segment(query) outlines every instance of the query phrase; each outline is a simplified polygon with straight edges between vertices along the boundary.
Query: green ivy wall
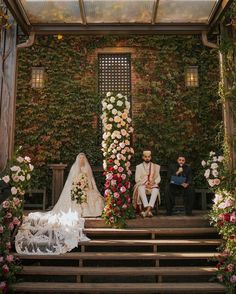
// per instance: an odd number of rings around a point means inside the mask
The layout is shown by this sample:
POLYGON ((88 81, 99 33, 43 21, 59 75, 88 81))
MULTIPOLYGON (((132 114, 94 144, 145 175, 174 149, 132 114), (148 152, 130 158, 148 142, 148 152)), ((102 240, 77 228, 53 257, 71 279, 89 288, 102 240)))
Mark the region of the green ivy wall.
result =
POLYGON ((61 162, 71 164, 79 152, 85 151, 92 165, 101 165, 102 161, 101 146, 101 132, 96 125, 96 119, 101 115, 100 98, 97 92, 97 50, 107 47, 124 47, 131 48, 136 51, 132 55, 132 76, 133 122, 135 130, 133 141, 135 152, 133 164, 139 162, 143 148, 152 148, 154 160, 161 164, 165 165, 174 160, 178 152, 184 152, 194 168, 197 185, 201 185, 200 168, 200 162, 210 150, 216 150, 220 148, 222 137, 221 133, 222 117, 218 94, 219 72, 217 51, 203 46, 198 36, 116 36, 76 37, 66 36, 60 41, 54 36, 37 37, 34 47, 24 49, 19 52, 17 104, 16 111, 16 145, 22 145, 24 149, 32 158, 37 170, 35 181, 35 185, 40 186, 50 185, 50 177, 47 164, 61 162), (35 66, 44 66, 46 73, 45 87, 41 90, 31 89, 31 69, 35 66), (199 88, 186 88, 184 72, 187 65, 197 65, 199 69, 199 88))

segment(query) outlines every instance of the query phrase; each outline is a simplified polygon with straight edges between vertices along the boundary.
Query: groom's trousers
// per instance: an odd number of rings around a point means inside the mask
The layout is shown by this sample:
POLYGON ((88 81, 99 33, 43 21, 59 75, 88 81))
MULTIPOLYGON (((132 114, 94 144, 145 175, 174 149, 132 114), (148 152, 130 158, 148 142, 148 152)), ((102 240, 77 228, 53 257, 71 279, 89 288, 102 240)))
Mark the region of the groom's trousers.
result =
POLYGON ((140 185, 138 189, 139 195, 142 201, 143 205, 145 208, 149 206, 151 206, 153 208, 157 199, 158 193, 159 193, 159 189, 157 188, 152 188, 151 196, 149 202, 148 201, 146 193, 146 189, 145 185, 140 185))

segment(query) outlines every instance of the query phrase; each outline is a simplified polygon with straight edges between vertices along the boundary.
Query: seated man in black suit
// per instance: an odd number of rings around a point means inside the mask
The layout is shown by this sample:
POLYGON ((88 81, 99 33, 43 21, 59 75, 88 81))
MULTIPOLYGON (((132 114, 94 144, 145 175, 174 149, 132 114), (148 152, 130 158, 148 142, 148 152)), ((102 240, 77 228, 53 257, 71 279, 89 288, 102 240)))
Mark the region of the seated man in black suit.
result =
POLYGON ((165 192, 165 200, 167 212, 167 215, 171 215, 175 204, 175 195, 179 192, 183 193, 184 200, 185 214, 188 215, 192 215, 192 211, 194 196, 194 191, 192 185, 192 172, 189 166, 185 164, 186 160, 184 155, 179 155, 175 164, 170 164, 167 175, 167 182, 165 192))

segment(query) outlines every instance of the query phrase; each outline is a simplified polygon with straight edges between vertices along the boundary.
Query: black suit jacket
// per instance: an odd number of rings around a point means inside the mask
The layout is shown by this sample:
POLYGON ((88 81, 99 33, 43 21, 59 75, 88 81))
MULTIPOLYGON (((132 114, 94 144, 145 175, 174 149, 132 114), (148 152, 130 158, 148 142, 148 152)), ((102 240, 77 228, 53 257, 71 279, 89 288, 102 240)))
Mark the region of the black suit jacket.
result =
MULTIPOLYGON (((186 181, 184 181, 190 185, 192 184, 192 172, 191 168, 187 165, 183 165, 182 168, 183 168, 183 172, 178 175, 186 177, 186 181)), ((172 176, 176 176, 176 172, 179 168, 181 166, 177 163, 173 164, 171 164, 168 169, 167 178, 168 183, 170 183, 171 177, 172 176)))

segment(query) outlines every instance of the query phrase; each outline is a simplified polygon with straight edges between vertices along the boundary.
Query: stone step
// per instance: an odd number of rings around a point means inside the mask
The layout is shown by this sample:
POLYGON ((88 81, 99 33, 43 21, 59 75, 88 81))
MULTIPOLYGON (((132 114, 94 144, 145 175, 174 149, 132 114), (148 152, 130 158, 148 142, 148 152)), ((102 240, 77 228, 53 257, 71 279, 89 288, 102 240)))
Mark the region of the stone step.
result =
POLYGON ((65 254, 55 255, 26 255, 14 253, 15 256, 22 260, 183 260, 183 259, 187 260, 204 259, 202 260, 213 258, 217 256, 217 252, 169 252, 150 253, 144 252, 70 252, 65 254))
MULTIPOLYGON (((134 219, 127 220, 127 228, 184 228, 195 228, 210 227, 208 214, 200 212, 195 213, 195 211, 193 216, 177 215, 169 216, 163 215, 159 215, 152 218, 146 218, 144 219, 138 216, 134 219)), ((85 228, 109 228, 109 225, 105 223, 105 221, 101 218, 85 218, 85 228)))
POLYGON ((219 284, 215 283, 52 283, 30 282, 22 282, 14 285, 15 292, 36 293, 78 293, 80 292, 85 293, 143 293, 141 294, 148 293, 205 293, 225 293, 225 287, 219 284))
POLYGON ((79 245, 88 246, 141 246, 155 246, 153 245, 160 246, 219 246, 222 242, 222 240, 216 239, 183 239, 177 240, 173 239, 163 240, 132 240, 112 239, 106 240, 108 239, 100 240, 92 240, 84 242, 80 242, 79 245))
POLYGON ((208 275, 212 275, 218 270, 214 267, 206 267, 202 266, 196 267, 162 267, 140 267, 136 268, 132 267, 82 267, 60 266, 55 267, 51 266, 24 266, 22 272, 19 274, 24 275, 55 275, 64 276, 71 275, 69 276, 78 275, 90 275, 114 276, 125 276, 129 275, 136 276, 149 276, 153 275, 164 276, 183 276, 208 275))
POLYGON ((102 228, 88 228, 84 229, 84 233, 88 236, 139 236, 150 235, 154 237, 157 236, 184 236, 189 235, 193 236, 198 235, 208 235, 217 234, 217 232, 215 228, 209 227, 210 228, 205 227, 207 228, 156 228, 158 229, 152 228, 137 228, 139 229, 134 228, 124 229, 102 228))

